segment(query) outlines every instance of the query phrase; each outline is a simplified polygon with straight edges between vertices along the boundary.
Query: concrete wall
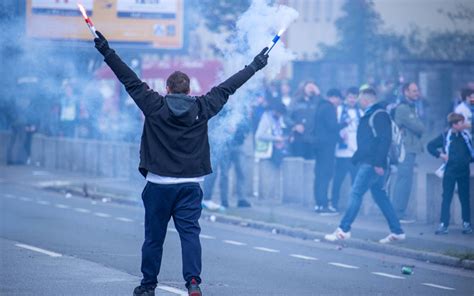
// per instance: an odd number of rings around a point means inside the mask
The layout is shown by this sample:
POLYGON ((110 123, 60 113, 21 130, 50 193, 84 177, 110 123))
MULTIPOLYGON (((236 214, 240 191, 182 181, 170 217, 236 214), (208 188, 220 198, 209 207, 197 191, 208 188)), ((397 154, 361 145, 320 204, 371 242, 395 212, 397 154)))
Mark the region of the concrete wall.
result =
MULTIPOLYGON (((50 169, 56 169, 82 172, 95 176, 115 178, 135 178, 140 177, 137 173, 139 158, 139 145, 119 142, 58 138, 52 138, 37 134, 33 138, 31 160, 31 164, 50 169)), ((230 172, 230 191, 234 191, 234 181, 245 182, 246 194, 256 196, 260 200, 278 204, 282 203, 295 204, 310 208, 314 206, 313 188, 314 176, 314 161, 291 157, 284 159, 280 167, 276 167, 269 161, 262 161, 256 162, 250 152, 245 150, 242 159, 242 165, 245 175, 245 180, 235 180, 235 175, 230 172)), ((438 223, 440 214, 442 188, 441 180, 433 174, 431 168, 427 169, 425 164, 415 170, 415 176, 408 208, 408 214, 421 222, 438 223)), ((368 193, 364 200, 360 215, 381 215, 380 211, 368 193)), ((340 207, 344 209, 349 201, 350 189, 350 178, 348 175, 341 189, 340 207)), ((460 205, 456 191, 451 209, 452 215, 452 223, 458 224, 462 222, 460 205)), ((0 132, 0 165, 6 164, 6 149, 9 136, 8 132, 0 132)), ((474 217, 474 176, 471 176, 471 216, 474 217)), ((213 192, 218 195, 218 185, 213 192)), ((229 195, 232 203, 233 198, 229 195)))
POLYGON ((134 175, 138 167, 139 155, 139 148, 138 144, 131 144, 127 143, 77 139, 47 137, 42 135, 35 135, 33 139, 31 159, 32 164, 50 169, 57 169, 88 173, 94 176, 129 178, 134 175))
MULTIPOLYGON (((442 180, 434 175, 432 171, 420 168, 415 168, 414 177, 411 195, 407 209, 408 216, 414 218, 418 221, 433 224, 439 223, 442 196, 442 180)), ((303 160, 302 158, 287 158, 283 161, 282 168, 282 202, 298 204, 305 206, 314 206, 313 191, 314 169, 314 161, 303 160)), ((360 214, 372 216, 377 215, 382 215, 379 209, 368 192, 364 199, 360 214)), ((451 210, 451 223, 456 224, 461 224, 461 209, 457 190, 454 195, 451 210)), ((347 206, 350 194, 350 178, 348 175, 341 189, 340 207, 343 209, 347 206)), ((471 175, 470 184, 470 193, 471 217, 474 217, 474 175, 471 175)), ((389 190, 393 192, 393 185, 396 178, 396 172, 392 174, 392 180, 389 190)), ((330 199, 331 189, 328 193, 330 199)), ((264 171, 259 175, 265 175, 264 171)))
MULTIPOLYGON (((427 211, 426 212, 426 221, 429 223, 439 223, 440 214, 441 210, 442 196, 442 179, 438 177, 432 173, 428 173, 426 176, 427 191, 426 198, 427 211)), ((462 224, 461 207, 458 194, 457 187, 451 204, 450 215, 450 223, 458 224, 462 224)), ((470 183, 470 196, 471 218, 471 222, 474 215, 474 176, 471 174, 470 183)))
POLYGON ((7 149, 10 137, 10 133, 6 131, 0 131, 0 165, 5 165, 7 162, 7 149))

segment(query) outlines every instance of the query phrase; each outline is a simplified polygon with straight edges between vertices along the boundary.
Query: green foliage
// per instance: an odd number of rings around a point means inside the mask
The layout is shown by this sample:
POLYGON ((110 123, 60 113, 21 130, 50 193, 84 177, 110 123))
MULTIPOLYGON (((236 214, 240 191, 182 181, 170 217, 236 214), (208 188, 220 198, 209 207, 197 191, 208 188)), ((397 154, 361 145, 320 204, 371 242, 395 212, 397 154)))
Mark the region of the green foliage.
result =
POLYGON ((447 10, 439 9, 437 12, 444 16, 452 22, 458 29, 453 31, 431 31, 423 37, 419 28, 414 28, 411 33, 405 40, 407 45, 410 49, 411 58, 422 59, 440 60, 447 61, 474 61, 474 35, 472 31, 462 30, 460 28, 466 29, 466 26, 471 26, 474 21, 474 8, 459 4, 452 10, 447 10))
POLYGON ((205 23, 208 29, 213 32, 219 33, 229 31, 234 29, 237 20, 239 16, 249 8, 250 4, 250 0, 221 1, 209 0, 199 0, 200 10, 201 14, 205 19, 205 23))
MULTIPOLYGON (((403 45, 402 38, 392 33, 383 34, 378 31, 383 22, 380 16, 374 8, 374 4, 372 0, 346 0, 342 7, 344 15, 335 22, 338 34, 340 38, 338 43, 332 46, 320 45, 325 59, 357 64, 359 69, 359 77, 362 78, 368 76, 367 74, 374 75, 383 74, 378 72, 382 71, 394 72, 396 68, 386 69, 385 65, 387 60, 392 61, 399 57, 401 53, 405 53, 406 49, 403 45)), ((393 73, 384 73, 390 75, 393 73)))
POLYGON ((335 53, 344 55, 349 60, 353 61, 363 58, 366 53, 366 48, 376 39, 378 27, 381 23, 380 17, 373 8, 373 4, 371 0, 351 0, 345 2, 342 8, 345 14, 345 15, 336 21, 336 25, 338 33, 342 37, 337 45, 337 49, 335 53))
POLYGON ((425 40, 414 31, 407 40, 411 49, 409 56, 410 58, 431 60, 454 61, 474 61, 474 34, 472 34, 460 31, 450 32, 432 32, 427 36, 425 40))
MULTIPOLYGON (((474 34, 461 30, 445 32, 434 31, 421 33, 419 28, 414 26, 409 35, 401 35, 391 32, 381 32, 382 19, 375 9, 373 0, 346 0, 342 7, 344 15, 335 22, 340 40, 335 45, 329 46, 320 43, 324 59, 356 64, 359 70, 359 76, 362 81, 369 76, 391 76, 397 73, 402 59, 458 61, 474 60, 474 34)), ((455 23, 472 22, 471 16, 474 15, 474 10, 459 6, 453 11, 438 11, 455 23)))

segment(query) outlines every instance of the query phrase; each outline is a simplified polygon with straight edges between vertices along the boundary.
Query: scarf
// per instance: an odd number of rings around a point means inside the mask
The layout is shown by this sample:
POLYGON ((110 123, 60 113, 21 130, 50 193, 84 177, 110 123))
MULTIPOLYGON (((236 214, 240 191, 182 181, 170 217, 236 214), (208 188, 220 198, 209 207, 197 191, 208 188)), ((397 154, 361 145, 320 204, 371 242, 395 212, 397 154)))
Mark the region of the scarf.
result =
MULTIPOLYGON (((460 131, 460 133, 464 140, 470 152, 472 160, 473 158, 474 160, 474 150, 470 133, 467 132, 463 130, 464 131, 460 131)), ((449 148, 451 143, 452 129, 448 129, 450 130, 447 133, 445 143, 445 150, 447 155, 449 156, 449 148)))

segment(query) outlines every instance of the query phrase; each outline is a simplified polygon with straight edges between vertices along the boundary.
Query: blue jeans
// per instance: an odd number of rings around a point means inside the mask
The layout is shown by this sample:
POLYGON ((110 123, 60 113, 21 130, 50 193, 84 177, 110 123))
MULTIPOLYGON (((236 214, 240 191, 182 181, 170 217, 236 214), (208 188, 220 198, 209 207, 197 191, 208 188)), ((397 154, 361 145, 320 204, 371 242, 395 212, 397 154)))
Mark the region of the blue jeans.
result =
POLYGON ((358 170, 352 187, 349 205, 341 222, 339 227, 345 232, 350 231, 351 225, 354 221, 360 209, 360 208, 364 194, 370 189, 374 200, 382 212, 388 223, 390 229, 392 233, 399 234, 403 234, 399 221, 386 192, 385 183, 388 172, 386 171, 384 176, 377 175, 372 165, 366 164, 361 164, 358 170))

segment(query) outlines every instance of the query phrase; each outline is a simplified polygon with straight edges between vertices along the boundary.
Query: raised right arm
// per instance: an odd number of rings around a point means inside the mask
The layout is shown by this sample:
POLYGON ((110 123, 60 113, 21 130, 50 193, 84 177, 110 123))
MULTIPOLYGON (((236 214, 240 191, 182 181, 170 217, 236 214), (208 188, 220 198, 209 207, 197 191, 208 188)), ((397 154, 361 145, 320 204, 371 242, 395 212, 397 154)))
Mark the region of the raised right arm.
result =
POLYGON ((110 48, 106 39, 101 33, 97 31, 98 38, 93 39, 99 52, 104 56, 104 60, 114 73, 119 80, 125 87, 125 88, 128 93, 145 115, 148 115, 163 104, 163 97, 157 92, 149 88, 149 87, 146 83, 139 79, 135 72, 122 61, 120 57, 116 54, 114 50, 110 48))

